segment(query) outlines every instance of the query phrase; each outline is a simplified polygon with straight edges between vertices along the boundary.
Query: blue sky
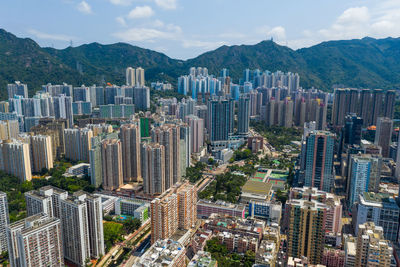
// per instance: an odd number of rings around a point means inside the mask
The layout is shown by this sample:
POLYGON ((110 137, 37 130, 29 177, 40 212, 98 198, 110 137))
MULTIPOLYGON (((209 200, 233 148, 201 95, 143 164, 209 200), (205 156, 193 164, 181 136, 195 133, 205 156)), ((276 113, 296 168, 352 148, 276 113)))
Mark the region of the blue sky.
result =
POLYGON ((73 46, 93 42, 108 44, 118 42, 124 42, 162 52, 173 58, 185 59, 194 57, 202 53, 216 48, 222 45, 253 44, 272 37, 278 43, 295 49, 310 46, 326 40, 361 38, 367 36, 379 38, 400 36, 400 0, 282 0, 278 1, 260 0, 2 0, 0 4, 0 27, 21 37, 30 37, 43 46, 52 46, 56 48, 66 48, 72 40, 73 46))

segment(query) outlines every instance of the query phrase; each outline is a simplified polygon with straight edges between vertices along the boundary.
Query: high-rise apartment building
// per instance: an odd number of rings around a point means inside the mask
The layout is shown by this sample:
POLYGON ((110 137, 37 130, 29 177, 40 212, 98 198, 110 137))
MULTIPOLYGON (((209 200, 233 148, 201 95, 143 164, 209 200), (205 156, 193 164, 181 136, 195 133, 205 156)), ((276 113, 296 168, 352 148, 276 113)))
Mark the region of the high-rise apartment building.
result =
POLYGON ((190 129, 190 134, 191 152, 196 153, 200 152, 201 148, 203 147, 204 141, 204 120, 194 115, 190 115, 185 117, 185 122, 189 125, 190 129))
POLYGON ((134 89, 134 100, 135 108, 139 110, 146 110, 150 108, 150 89, 147 87, 143 85, 144 86, 135 86, 134 89))
POLYGON ((19 81, 15 81, 15 83, 13 84, 8 84, 7 86, 7 90, 9 99, 14 97, 16 95, 21 96, 25 98, 28 98, 28 89, 27 85, 22 83, 19 81))
POLYGON ((73 116, 73 111, 72 104, 73 100, 71 96, 61 95, 60 95, 56 97, 53 97, 54 109, 54 114, 56 119, 67 119, 68 124, 65 128, 69 128, 74 125, 73 116))
POLYGON ((135 123, 122 125, 120 129, 120 137, 122 148, 122 155, 124 182, 140 181, 142 179, 141 174, 140 151, 140 124, 137 120, 135 123))
POLYGON ((169 188, 174 184, 181 180, 181 169, 180 167, 181 163, 180 154, 180 129, 179 125, 171 124, 166 124, 152 130, 151 134, 152 136, 152 142, 158 143, 164 146, 165 150, 165 165, 164 163, 165 171, 165 189, 169 188))
POLYGON ((89 162, 89 151, 91 148, 91 143, 90 141, 93 136, 93 131, 88 128, 84 128, 80 129, 64 129, 64 139, 66 144, 65 149, 65 158, 75 161, 82 161, 89 162))
POLYGON ((143 187, 144 193, 152 195, 158 194, 162 194, 166 190, 165 183, 165 146, 155 143, 143 143, 141 146, 141 167, 143 182, 143 187))
POLYGON ((393 127, 393 120, 389 118, 385 117, 380 117, 377 119, 375 139, 375 144, 381 146, 382 150, 382 156, 385 157, 389 157, 389 153, 391 142, 392 133, 393 127))
POLYGON ((367 223, 360 225, 357 237, 357 241, 356 256, 355 266, 378 266, 387 267, 391 266, 391 258, 393 253, 393 249, 390 243, 386 239, 384 235, 382 227, 376 225, 372 222, 367 222, 367 223))
POLYGON ((122 158, 122 154, 121 141, 117 139, 107 139, 102 141, 101 149, 102 167, 103 185, 104 189, 109 190, 113 190, 118 188, 123 185, 123 177, 122 158))
POLYGON ((213 99, 208 102, 208 129, 209 137, 210 141, 223 141, 228 140, 229 135, 233 132, 234 122, 233 124, 234 112, 234 103, 232 100, 228 100, 223 98, 216 98, 218 99, 213 99))
POLYGON ((335 135, 329 132, 323 131, 316 131, 310 133, 306 138, 306 145, 302 148, 305 149, 304 154, 305 162, 304 166, 305 170, 305 186, 315 187, 326 192, 330 192, 334 185, 334 180, 333 157, 334 151, 335 135))
POLYGON ((50 217, 44 214, 38 214, 27 218, 9 225, 7 229, 8 241, 8 247, 10 263, 11 267, 46 266, 64 266, 63 251, 63 246, 61 232, 61 224, 59 219, 50 217))
POLYGON ((291 257, 300 258, 305 255, 311 264, 318 264, 322 262, 325 235, 326 205, 315 200, 295 199, 297 200, 289 200, 286 204, 286 209, 288 213, 284 215, 289 217, 289 228, 287 237, 288 239, 288 256, 291 257))
POLYGON ((249 98, 245 96, 241 96, 239 99, 238 104, 238 128, 237 130, 238 134, 244 134, 244 135, 248 134, 249 129, 250 115, 250 100, 249 98))
MULTIPOLYGON (((335 234, 341 233, 342 227, 342 214, 343 210, 340 198, 332 193, 328 193, 324 191, 318 190, 316 188, 306 187, 298 188, 300 187, 291 188, 289 195, 289 200, 301 199, 308 200, 315 200, 326 205, 326 212, 325 231, 331 233, 335 234)), ((287 230, 289 227, 289 221, 286 215, 283 227, 287 230)))
POLYGON ((191 185, 187 182, 185 183, 176 185, 158 198, 156 198, 152 201, 150 210, 151 214, 151 230, 152 234, 151 239, 152 243, 160 239, 165 239, 170 237, 179 229, 189 230, 196 223, 197 217, 197 209, 196 205, 197 201, 197 192, 195 186, 191 185))
POLYGON ((6 173, 11 174, 19 178, 23 181, 29 181, 32 179, 31 162, 29 144, 16 140, 11 141, 6 139, 0 146, 0 151, 2 159, 0 164, 0 168, 6 172, 6 173))
POLYGON ((130 67, 129 66, 126 70, 126 85, 129 86, 135 86, 136 84, 136 73, 134 68, 130 67))
POLYGON ((73 90, 73 102, 77 102, 80 101, 85 102, 89 102, 91 101, 90 96, 90 88, 83 85, 80 87, 74 87, 73 90))
POLYGON ((359 230, 359 226, 367 222, 372 222, 376 225, 382 227, 385 239, 395 243, 399 240, 397 235, 399 227, 400 212, 400 208, 397 204, 395 199, 391 196, 387 194, 381 193, 365 192, 360 194, 359 195, 359 199, 357 200, 358 204, 354 207, 352 212, 353 216, 352 222, 355 233, 357 235, 359 230))
POLYGON ((6 193, 2 192, 0 192, 0 253, 7 251, 7 236, 6 229, 8 226, 10 222, 9 221, 9 214, 7 197, 6 193))
POLYGON ((136 68, 135 78, 136 82, 136 84, 134 85, 145 86, 145 76, 144 69, 140 67, 136 68))
POLYGON ((371 168, 371 161, 367 158, 365 158, 361 155, 353 155, 350 161, 349 172, 349 176, 348 178, 350 182, 349 193, 348 198, 349 196, 348 202, 350 207, 358 200, 358 196, 364 192, 368 192, 371 168))
POLYGON ((19 122, 16 120, 2 120, 4 121, 0 121, 0 140, 4 140, 17 138, 20 131, 19 130, 19 122))
POLYGON ((50 136, 38 135, 34 136, 31 136, 30 140, 31 144, 32 160, 32 168, 34 172, 39 172, 43 169, 46 168, 45 169, 49 170, 53 168, 53 164, 52 141, 50 136))
POLYGON ((101 197, 93 195, 80 191, 69 197, 67 199, 61 200, 61 218, 63 235, 64 249, 64 255, 66 259, 80 266, 84 266, 87 259, 93 258, 97 258, 105 253, 104 246, 104 240, 102 222, 102 218, 101 197))

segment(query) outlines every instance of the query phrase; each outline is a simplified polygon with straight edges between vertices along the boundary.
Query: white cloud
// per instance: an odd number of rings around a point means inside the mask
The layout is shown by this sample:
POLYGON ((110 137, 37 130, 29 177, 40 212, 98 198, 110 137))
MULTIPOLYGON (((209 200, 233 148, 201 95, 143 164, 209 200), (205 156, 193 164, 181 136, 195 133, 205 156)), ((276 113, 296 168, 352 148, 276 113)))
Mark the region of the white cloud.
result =
POLYGON ((154 12, 150 6, 138 6, 133 9, 132 9, 128 15, 128 18, 133 19, 147 18, 153 16, 154 14, 154 12))
POLYGON ((155 0, 156 5, 164 9, 176 9, 177 7, 177 0, 155 0))
POLYGON ((131 28, 125 31, 118 32, 113 35, 123 41, 128 42, 140 42, 142 41, 153 42, 158 39, 164 39, 173 40, 180 39, 182 31, 178 25, 174 27, 167 27, 164 29, 160 29, 141 27, 137 27, 131 28))
POLYGON ((127 24, 124 17, 120 16, 118 17, 116 17, 116 21, 122 26, 126 27, 127 25, 127 24))
POLYGON ((271 37, 279 41, 284 41, 286 38, 286 33, 285 28, 282 27, 282 26, 278 26, 271 29, 271 30, 267 32, 267 37, 271 37))
POLYGON ((201 48, 209 50, 214 49, 221 46, 226 44, 225 42, 221 41, 211 42, 207 41, 193 40, 185 40, 187 39, 183 40, 182 46, 185 48, 201 48))
POLYGON ((47 40, 62 41, 69 41, 73 39, 75 39, 75 37, 61 34, 51 34, 38 31, 34 29, 29 29, 28 32, 29 33, 35 37, 39 39, 47 40))
POLYGON ((110 0, 110 4, 111 3, 115 5, 127 6, 131 5, 133 1, 131 0, 110 0))
POLYGON ((91 14, 92 12, 91 6, 85 1, 80 2, 77 6, 78 11, 80 11, 82 13, 87 14, 91 14))

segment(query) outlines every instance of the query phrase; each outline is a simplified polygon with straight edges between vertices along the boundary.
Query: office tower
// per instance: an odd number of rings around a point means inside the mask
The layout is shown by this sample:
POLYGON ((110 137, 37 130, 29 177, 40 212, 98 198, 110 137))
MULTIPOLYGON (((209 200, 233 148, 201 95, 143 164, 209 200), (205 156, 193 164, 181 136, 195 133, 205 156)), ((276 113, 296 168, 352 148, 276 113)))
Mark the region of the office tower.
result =
POLYGON ((136 73, 134 68, 130 67, 129 66, 126 70, 126 85, 129 86, 135 86, 136 84, 136 73))
POLYGON ((118 188, 123 185, 123 177, 122 158, 122 154, 121 141, 117 139, 107 139, 102 142, 101 149, 102 167, 103 185, 104 189, 109 190, 114 190, 118 188))
POLYGON ((210 141, 223 141, 228 140, 229 135, 234 132, 233 131, 234 105, 234 102, 231 100, 227 100, 223 98, 219 98, 217 99, 213 99, 208 102, 208 119, 209 126, 208 130, 209 136, 210 141))
POLYGON ((145 193, 150 195, 161 194, 166 190, 165 185, 165 147, 156 143, 143 143, 141 146, 141 167, 143 182, 143 189, 145 193))
POLYGON ((134 100, 135 108, 139 110, 146 110, 150 108, 150 89, 147 87, 143 86, 138 86, 134 87, 134 100))
POLYGON ((358 195, 368 191, 370 175, 371 167, 371 161, 367 158, 363 158, 362 155, 352 155, 349 168, 349 174, 350 174, 348 178, 350 182, 349 193, 349 208, 358 200, 358 195))
POLYGON ((4 121, 0 121, 0 139, 3 140, 12 139, 16 139, 18 136, 20 131, 19 130, 19 124, 17 120, 2 120, 4 121))
POLYGON ((81 129, 64 129, 65 151, 65 158, 75 161, 82 161, 89 162, 89 150, 91 149, 91 145, 90 141, 93 136, 93 131, 87 128, 81 129))
POLYGON ((355 145, 359 145, 361 141, 361 134, 363 122, 362 118, 357 116, 357 115, 353 113, 351 114, 346 115, 345 120, 345 125, 343 129, 344 131, 344 144, 355 145))
POLYGON ((388 90, 385 95, 384 106, 384 113, 383 115, 388 118, 393 119, 394 115, 394 109, 396 98, 396 91, 392 90, 388 90))
POLYGON ((371 123, 374 125, 377 125, 379 116, 380 117, 382 117, 383 113, 383 102, 384 92, 380 89, 374 89, 372 93, 372 106, 369 108, 372 108, 372 119, 371 123))
POLYGON ((140 151, 140 124, 137 120, 135 123, 122 125, 120 129, 120 137, 122 148, 122 158, 123 166, 124 182, 141 181, 142 177, 141 176, 140 151))
POLYGON ((239 98, 238 105, 238 134, 240 134, 247 135, 249 130, 250 114, 250 100, 248 97, 242 96, 239 98))
POLYGON ((22 83, 19 81, 15 81, 15 83, 13 84, 8 84, 7 87, 8 97, 9 99, 14 98, 15 95, 21 96, 24 98, 28 98, 28 90, 27 85, 22 83))
POLYGON ((74 123, 73 118, 73 112, 72 103, 73 101, 71 96, 61 95, 60 95, 56 97, 53 97, 54 105, 54 114, 56 119, 62 118, 63 119, 67 119, 68 123, 69 124, 65 127, 67 128, 71 128, 72 127, 74 123))
POLYGON ((185 120, 188 125, 189 125, 190 129, 190 134, 191 152, 196 153, 200 152, 201 148, 203 147, 204 141, 204 120, 199 118, 198 117, 193 115, 188 115, 190 116, 186 116, 185 120))
POLYGON ((139 67, 137 68, 136 69, 135 78, 136 82, 137 83, 132 86, 138 85, 142 87, 146 86, 145 85, 145 78, 144 69, 140 67, 139 67))
POLYGON ((6 229, 8 226, 10 222, 9 221, 9 213, 7 197, 6 193, 2 192, 0 192, 0 253, 7 251, 7 233, 6 229))
POLYGON ((397 235, 399 227, 400 212, 400 208, 396 202, 396 201, 391 195, 382 193, 364 192, 359 195, 358 203, 353 209, 352 213, 353 217, 352 221, 356 235, 358 234, 359 226, 367 222, 373 222, 374 224, 383 228, 384 235, 385 239, 389 240, 395 243, 399 240, 398 239, 397 235))
POLYGON ((187 95, 187 94, 189 90, 189 77, 187 76, 180 76, 178 79, 178 93, 185 95, 187 95))
POLYGON ((314 200, 297 199, 295 200, 289 200, 286 204, 286 210, 287 212, 285 216, 288 216, 289 224, 289 228, 287 237, 288 239, 288 256, 291 257, 300 258, 305 255, 311 264, 318 264, 322 262, 324 244, 325 234, 325 223, 327 215, 326 210, 327 210, 326 205, 314 200))
POLYGON ((399 147, 400 141, 400 135, 399 133, 398 146, 397 150, 396 163, 395 176, 398 180, 400 177, 400 151, 399 147))
POLYGON ((376 225, 372 222, 367 222, 367 223, 360 225, 357 237, 357 241, 356 256, 355 266, 378 266, 387 267, 391 266, 391 258, 393 253, 393 249, 390 243, 386 239, 384 235, 382 227, 376 225))
POLYGON ((24 266, 60 266, 64 266, 63 251, 63 247, 61 233, 61 226, 60 219, 49 217, 44 214, 36 214, 38 215, 31 216, 12 224, 7 228, 8 242, 8 247, 10 263, 11 267, 24 266))
POLYGON ((330 192, 334 185, 334 181, 333 158, 334 151, 335 135, 329 132, 323 131, 318 131, 312 132, 306 138, 306 143, 304 147, 305 151, 304 153, 305 163, 305 185, 308 186, 315 187, 326 192, 330 192))
POLYGON ((34 136, 31 136, 30 141, 31 145, 32 163, 33 171, 36 172, 41 172, 44 168, 48 170, 52 169, 53 167, 53 158, 51 138, 50 136, 38 135, 34 136))
POLYGON ((32 179, 30 150, 29 148, 29 144, 27 144, 17 140, 9 141, 11 140, 7 140, 0 144, 0 150, 2 161, 0 164, 0 168, 9 174, 13 175, 17 177, 22 181, 29 181, 32 179))
POLYGON ((191 228, 196 223, 197 217, 197 194, 195 186, 191 185, 187 182, 185 183, 176 185, 164 194, 158 198, 153 199, 150 210, 151 214, 151 240, 152 244, 159 239, 165 239, 171 237, 178 229, 187 230, 191 228))
POLYGON ((377 145, 381 146, 382 150, 382 156, 385 157, 389 157, 389 150, 391 142, 392 132, 393 122, 390 118, 384 117, 379 117, 377 120, 377 124, 374 144, 377 145))

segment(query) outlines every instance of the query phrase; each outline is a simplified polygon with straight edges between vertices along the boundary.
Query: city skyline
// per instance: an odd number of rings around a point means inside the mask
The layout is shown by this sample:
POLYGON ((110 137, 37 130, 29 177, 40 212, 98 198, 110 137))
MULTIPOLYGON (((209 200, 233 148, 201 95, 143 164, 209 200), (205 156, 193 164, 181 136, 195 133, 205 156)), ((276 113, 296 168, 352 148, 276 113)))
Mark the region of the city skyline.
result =
POLYGON ((224 0, 205 2, 185 2, 181 0, 81 0, 43 1, 41 5, 30 1, 20 0, 0 4, 0 25, 8 31, 15 33, 19 36, 32 38, 44 47, 66 48, 71 44, 75 46, 93 42, 108 43, 124 42, 162 52, 173 58, 186 59, 195 57, 202 53, 224 45, 254 44, 272 37, 278 44, 285 45, 295 49, 314 45, 323 41, 360 38, 368 36, 377 38, 394 37, 400 36, 399 19, 395 14, 400 10, 400 2, 391 0, 377 1, 362 1, 358 0, 321 3, 309 0, 294 3, 287 1, 282 2, 256 1, 251 4, 244 2, 230 3, 224 0), (305 14, 314 19, 306 20, 302 19, 305 14), (18 20, 10 14, 19 13, 18 20), (47 23, 50 19, 57 23, 47 23), (251 17, 242 15, 251 13, 251 17))

